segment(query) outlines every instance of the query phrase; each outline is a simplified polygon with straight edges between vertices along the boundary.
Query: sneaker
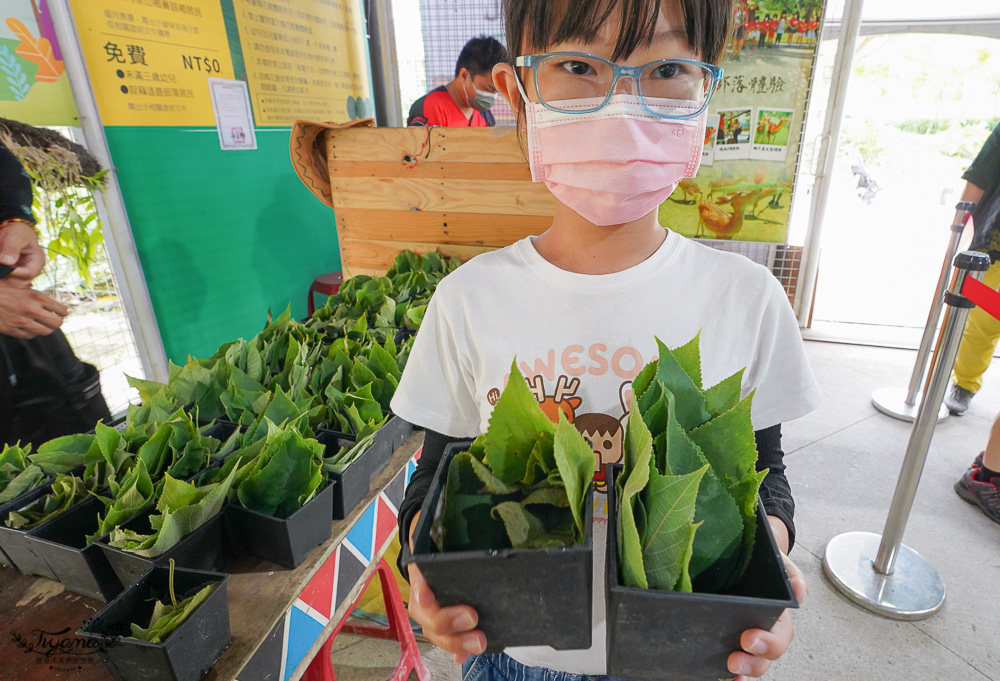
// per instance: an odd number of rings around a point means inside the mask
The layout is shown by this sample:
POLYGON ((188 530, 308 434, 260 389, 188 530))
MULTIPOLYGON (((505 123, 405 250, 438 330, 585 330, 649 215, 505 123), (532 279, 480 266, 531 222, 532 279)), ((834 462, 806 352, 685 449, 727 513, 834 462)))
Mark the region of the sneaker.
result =
POLYGON ((957 385, 953 384, 950 392, 944 397, 944 403, 953 415, 962 415, 967 412, 971 400, 975 393, 969 391, 957 385))
POLYGON ((994 522, 1000 524, 1000 491, 996 484, 1000 478, 992 478, 990 482, 986 483, 976 480, 975 476, 978 469, 970 468, 954 486, 956 493, 962 498, 968 502, 979 507, 984 513, 989 518, 994 522))
POLYGON ((980 452, 972 464, 972 468, 979 469, 983 467, 983 461, 985 452, 980 452))

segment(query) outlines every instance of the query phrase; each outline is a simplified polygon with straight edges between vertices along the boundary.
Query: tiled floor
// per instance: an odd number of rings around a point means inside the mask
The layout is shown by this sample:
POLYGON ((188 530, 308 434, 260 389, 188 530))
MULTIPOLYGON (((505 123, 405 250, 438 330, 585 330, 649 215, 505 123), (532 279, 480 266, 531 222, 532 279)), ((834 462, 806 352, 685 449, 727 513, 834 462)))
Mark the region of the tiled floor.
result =
MULTIPOLYGON (((862 610, 841 597, 823 577, 821 559, 827 542, 841 532, 859 530, 881 533, 909 435, 911 425, 882 416, 870 405, 871 392, 886 385, 906 386, 916 353, 910 351, 808 341, 807 346, 814 372, 824 391, 825 401, 814 413, 783 427, 788 474, 797 500, 798 543, 791 556, 807 575, 811 595, 794 618, 798 635, 789 651, 764 678, 780 681, 876 680, 881 681, 1000 681, 1000 528, 955 495, 952 485, 984 445, 991 420, 1000 410, 1000 362, 992 367, 967 416, 950 418, 938 425, 903 542, 925 556, 940 573, 948 589, 944 609, 930 619, 913 623, 888 620, 862 610)), ((378 681, 389 678, 396 654, 393 643, 344 638, 333 658, 340 681, 378 681)), ((449 656, 425 646, 425 659, 436 681, 458 681, 459 675, 449 656)))

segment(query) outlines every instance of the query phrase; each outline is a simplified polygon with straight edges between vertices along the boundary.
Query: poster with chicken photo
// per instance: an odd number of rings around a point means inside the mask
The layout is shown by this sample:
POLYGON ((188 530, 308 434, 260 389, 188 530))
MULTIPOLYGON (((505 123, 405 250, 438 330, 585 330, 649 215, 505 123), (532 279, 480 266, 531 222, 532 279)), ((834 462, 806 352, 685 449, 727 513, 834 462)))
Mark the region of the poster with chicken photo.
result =
POLYGON ((757 110, 753 128, 754 132, 750 155, 750 159, 770 161, 784 161, 787 155, 790 131, 794 113, 791 109, 762 109, 757 110))
POLYGON ((706 124, 706 136, 712 135, 702 154, 703 161, 696 177, 686 179, 659 208, 659 224, 687 237, 721 240, 786 243, 807 99, 812 85, 819 30, 826 0, 733 0, 734 30, 720 65, 725 69, 713 93, 706 124))
POLYGON ((717 113, 717 126, 714 159, 721 160, 727 160, 746 159, 750 158, 751 144, 751 124, 752 108, 741 107, 733 109, 720 109, 717 113))

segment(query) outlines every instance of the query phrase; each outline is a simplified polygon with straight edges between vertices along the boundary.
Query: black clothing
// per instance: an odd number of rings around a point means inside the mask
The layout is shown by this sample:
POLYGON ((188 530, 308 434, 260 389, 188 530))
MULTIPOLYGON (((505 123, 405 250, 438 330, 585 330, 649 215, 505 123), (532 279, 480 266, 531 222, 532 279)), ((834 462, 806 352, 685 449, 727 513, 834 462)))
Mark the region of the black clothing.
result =
POLYGON ((22 219, 35 223, 31 208, 32 204, 32 188, 30 179, 17 157, 8 149, 0 143, 0 223, 10 219, 22 219))
POLYGON ((985 252, 990 256, 992 262, 996 262, 1000 257, 1000 125, 998 125, 987 140, 974 161, 963 175, 963 179, 982 189, 984 193, 973 212, 975 234, 969 249, 985 252))

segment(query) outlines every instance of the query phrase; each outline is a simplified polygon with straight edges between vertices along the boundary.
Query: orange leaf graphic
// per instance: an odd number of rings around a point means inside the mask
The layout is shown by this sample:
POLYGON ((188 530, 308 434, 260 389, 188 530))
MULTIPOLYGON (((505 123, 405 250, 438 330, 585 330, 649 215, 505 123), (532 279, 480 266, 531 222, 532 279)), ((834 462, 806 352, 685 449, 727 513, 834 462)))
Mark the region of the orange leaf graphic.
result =
POLYGON ((39 67, 34 79, 39 82, 55 82, 64 70, 63 62, 55 59, 49 41, 44 38, 34 38, 24 24, 15 18, 8 18, 6 22, 8 26, 21 41, 15 51, 18 55, 35 63, 39 67))

